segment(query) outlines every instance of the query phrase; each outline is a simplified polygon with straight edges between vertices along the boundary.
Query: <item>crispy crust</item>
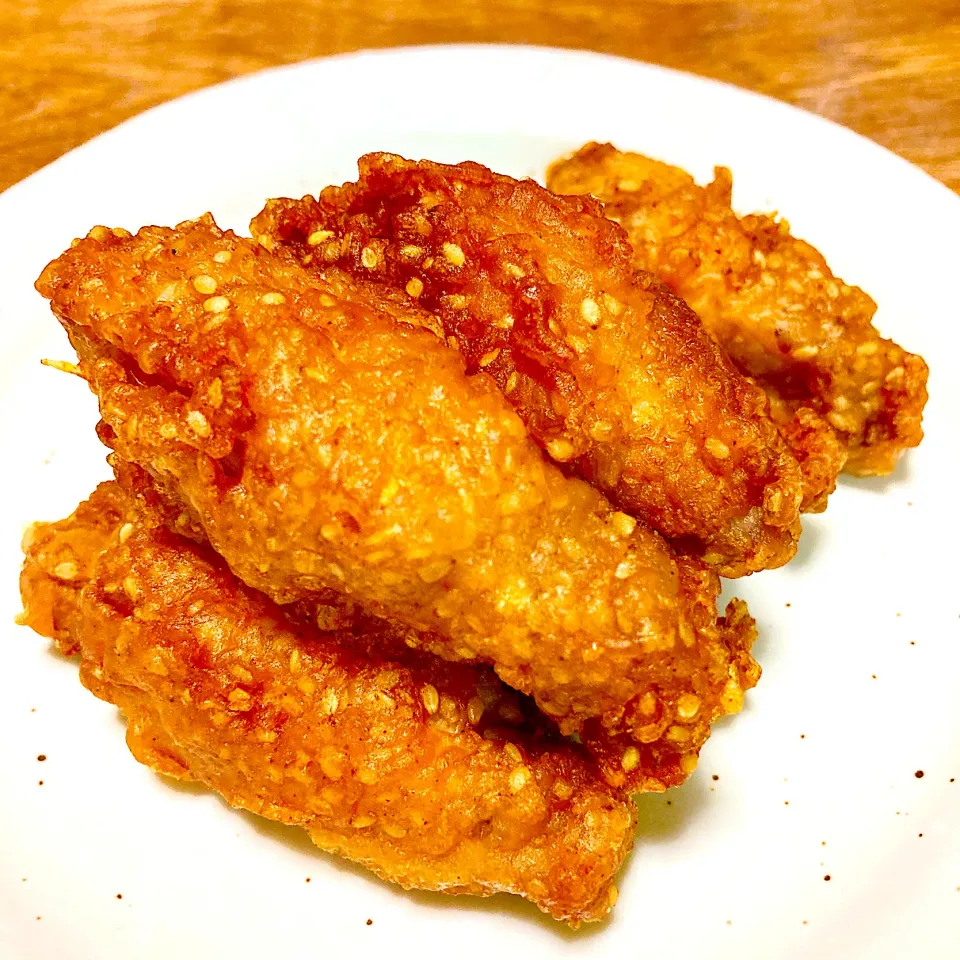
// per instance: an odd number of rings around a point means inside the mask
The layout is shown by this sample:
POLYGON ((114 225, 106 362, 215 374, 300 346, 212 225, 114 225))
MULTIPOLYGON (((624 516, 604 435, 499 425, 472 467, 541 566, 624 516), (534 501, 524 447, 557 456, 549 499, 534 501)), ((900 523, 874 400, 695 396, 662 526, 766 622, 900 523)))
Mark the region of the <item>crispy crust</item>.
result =
POLYGON ((444 663, 406 648, 401 632, 373 620, 354 632, 322 633, 301 624, 235 579, 218 556, 153 524, 116 484, 104 484, 68 520, 33 527, 21 580, 25 622, 81 658, 81 680, 96 696, 118 705, 128 718, 128 745, 137 759, 165 775, 202 781, 238 807, 307 829, 317 846, 351 859, 406 888, 487 895, 500 891, 515 892, 571 926, 604 917, 617 899, 613 878, 632 845, 636 808, 601 780, 579 746, 557 737, 549 723, 528 709, 484 667, 444 663), (51 606, 70 614, 50 620, 51 606))
MULTIPOLYGON (((862 291, 835 278, 817 249, 791 236, 787 222, 762 215, 739 217, 731 210, 732 178, 729 169, 716 168, 714 181, 702 189, 684 171, 635 154, 620 152, 610 145, 588 144, 574 155, 552 165, 546 181, 559 193, 591 194, 604 202, 605 214, 625 228, 635 251, 635 266, 655 273, 690 304, 740 369, 758 379, 766 389, 794 411, 807 407, 827 421, 848 454, 844 465, 834 453, 831 466, 858 475, 889 474, 903 452, 922 440, 921 417, 926 398, 927 367, 923 359, 882 338, 871 322, 877 305, 862 291)), ((798 458, 808 465, 805 505, 822 503, 832 487, 824 482, 826 463, 822 458, 804 459, 802 439, 798 458)))
POLYGON ((271 200, 250 227, 266 245, 286 247, 315 270, 335 263, 358 277, 406 291, 438 317, 449 340, 462 351, 469 371, 481 369, 494 378, 537 440, 554 459, 598 486, 624 511, 639 517, 674 541, 680 552, 703 557, 724 575, 736 576, 784 563, 796 552, 800 471, 766 414, 766 399, 757 386, 742 378, 686 305, 649 274, 636 274, 623 231, 601 217, 601 207, 590 199, 556 198, 532 181, 519 182, 472 163, 448 166, 373 153, 361 158, 359 182, 325 189, 318 200, 271 200))
MULTIPOLYGON (((716 617, 717 578, 691 561, 678 562, 660 537, 613 508, 596 491, 545 461, 488 377, 464 377, 460 357, 429 332, 431 317, 339 274, 319 279, 295 262, 217 228, 209 217, 174 229, 146 228, 135 237, 98 228, 46 269, 38 283, 78 349, 82 371, 99 397, 105 438, 121 460, 145 467, 177 530, 205 535, 243 581, 282 602, 326 602, 332 588, 378 615, 396 618, 414 630, 410 642, 448 659, 490 662, 507 683, 528 694, 568 733, 599 725, 600 735, 648 746, 653 724, 668 719, 662 751, 675 769, 659 786, 689 774, 713 716, 730 711, 757 676, 748 653, 753 624, 744 614, 733 628, 716 617)), ((670 764, 647 750, 630 772, 634 780, 670 764)))

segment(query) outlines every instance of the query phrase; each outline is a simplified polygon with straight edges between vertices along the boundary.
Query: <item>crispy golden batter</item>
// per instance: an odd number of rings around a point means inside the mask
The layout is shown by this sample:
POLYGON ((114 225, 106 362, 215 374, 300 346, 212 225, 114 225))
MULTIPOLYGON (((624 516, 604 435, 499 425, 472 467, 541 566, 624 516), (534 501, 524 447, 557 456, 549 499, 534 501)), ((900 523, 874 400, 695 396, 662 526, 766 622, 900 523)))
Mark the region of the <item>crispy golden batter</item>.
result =
POLYGON ((819 513, 825 510, 830 495, 836 487, 838 477, 848 457, 848 449, 834 429, 809 406, 798 406, 788 403, 774 388, 766 387, 770 404, 770 415, 800 466, 803 476, 803 497, 800 511, 807 513, 819 513))
POLYGON ((317 846, 363 864, 401 887, 483 895, 505 890, 528 898, 543 910, 573 925, 605 916, 617 898, 613 878, 632 845, 636 808, 601 781, 577 745, 559 738, 537 714, 524 718, 514 695, 486 668, 438 661, 408 649, 388 628, 384 637, 322 633, 294 623, 267 599, 239 583, 216 555, 161 528, 152 528, 113 484, 104 484, 69 520, 35 527, 25 543, 27 558, 21 580, 25 622, 81 658, 81 679, 96 696, 119 705, 128 718, 128 744, 136 759, 167 775, 204 782, 236 806, 307 829, 317 846), (51 622, 51 601, 71 615, 51 622))
POLYGON ((400 325, 380 301, 383 291, 348 282, 341 274, 319 279, 292 260, 218 229, 209 218, 173 229, 145 228, 135 237, 98 228, 46 269, 38 283, 78 348, 82 371, 100 397, 104 437, 122 459, 145 467, 162 497, 181 511, 178 530, 197 525, 241 579, 281 602, 321 600, 334 588, 378 615, 397 618, 413 630, 408 641, 443 657, 491 663, 503 679, 535 700, 569 734, 591 723, 590 737, 623 737, 645 746, 660 738, 673 759, 625 756, 621 766, 635 777, 674 764, 658 786, 688 774, 713 718, 736 709, 758 672, 749 652, 753 623, 739 605, 717 622, 718 578, 688 559, 679 563, 661 538, 619 511, 583 481, 566 478, 542 456, 489 377, 465 377, 460 356, 421 327, 429 322, 409 305, 400 325))
POLYGON ((482 369, 494 378, 540 444, 555 459, 602 488, 621 509, 646 521, 674 542, 682 552, 703 557, 725 575, 735 576, 784 563, 795 553, 801 485, 799 469, 767 415, 764 393, 738 373, 689 309, 650 275, 635 273, 624 232, 601 217, 601 207, 590 199, 556 198, 531 181, 519 182, 472 163, 448 166, 375 153, 361 158, 359 182, 325 189, 319 199, 271 200, 250 227, 265 245, 287 247, 316 270, 334 262, 357 276, 403 290, 438 317, 450 341, 462 351, 470 372, 482 369))
MULTIPOLYGON (((604 202, 606 215, 625 227, 634 247, 636 267, 655 273, 690 304, 740 369, 753 376, 794 411, 812 407, 835 430, 848 455, 844 469, 856 475, 889 474, 904 450, 921 442, 921 414, 926 400, 927 366, 921 358, 882 338, 871 322, 877 305, 861 290, 834 277, 821 254, 810 245, 791 236, 787 222, 758 214, 739 218, 731 209, 731 171, 717 167, 714 181, 702 189, 684 171, 633 153, 619 152, 609 145, 588 144, 572 157, 555 163, 547 174, 549 189, 568 194, 591 194, 604 202)), ((816 477, 826 461, 814 460, 807 477, 816 477)), ((811 487, 806 499, 816 499, 811 487)))

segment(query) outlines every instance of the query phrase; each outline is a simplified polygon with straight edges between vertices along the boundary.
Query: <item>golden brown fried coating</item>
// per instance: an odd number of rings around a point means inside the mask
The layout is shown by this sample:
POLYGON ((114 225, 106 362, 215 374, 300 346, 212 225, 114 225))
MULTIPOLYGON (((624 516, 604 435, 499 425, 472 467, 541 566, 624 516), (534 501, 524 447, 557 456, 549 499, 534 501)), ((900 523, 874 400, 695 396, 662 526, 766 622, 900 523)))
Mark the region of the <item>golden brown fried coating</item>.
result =
POLYGON ((287 247, 316 270, 334 262, 357 276, 403 290, 437 316, 451 342, 463 352, 470 373, 481 369, 494 378, 540 444, 556 459, 603 490, 621 509, 645 521, 673 541, 681 552, 702 557, 724 575, 735 576, 784 563, 794 554, 799 533, 800 470, 766 415, 767 401, 759 389, 739 374, 689 309, 652 276, 635 272, 624 232, 605 219, 593 199, 554 197, 532 181, 519 182, 472 163, 448 166, 375 153, 361 158, 358 183, 324 189, 319 199, 273 200, 250 226, 265 244, 287 247))
MULTIPOLYGON (((731 210, 732 177, 728 169, 716 168, 714 181, 702 189, 684 171, 633 153, 594 143, 552 166, 546 179, 551 190, 571 194, 591 194, 604 202, 606 215, 625 228, 634 247, 636 267, 655 273, 690 304, 740 369, 756 378, 791 409, 811 408, 827 421, 848 453, 844 471, 858 475, 889 474, 904 450, 922 440, 921 417, 926 398, 927 367, 922 358, 881 337, 871 321, 877 306, 864 292, 835 278, 818 250, 790 235, 788 222, 759 214, 739 217, 731 210)), ((814 477, 825 461, 814 459, 807 476, 814 477)))
POLYGON ((573 924, 603 918, 617 898, 613 878, 632 845, 636 808, 601 780, 578 745, 557 737, 537 715, 523 719, 515 697, 487 668, 438 661, 406 648, 401 636, 389 632, 383 637, 323 633, 295 624, 266 598, 239 583, 214 553, 147 522, 115 484, 104 484, 70 519, 33 528, 21 581, 26 623, 81 657, 81 680, 94 694, 119 706, 128 718, 128 744, 136 759, 167 775, 202 781, 237 807, 305 828, 319 847, 356 861, 402 887, 482 895, 503 891, 522 895, 553 916, 573 924), (78 612, 52 629, 51 599, 78 612))
POLYGON ((146 228, 135 237, 98 227, 47 268, 38 283, 78 349, 83 373, 99 396, 104 437, 120 458, 146 468, 156 491, 183 513, 178 528, 198 527, 241 579, 282 603, 321 600, 334 588, 376 615, 396 618, 412 629, 409 641, 443 658, 490 662, 507 683, 528 694, 569 734, 593 719, 605 735, 650 743, 654 724, 677 714, 690 731, 664 735, 678 770, 663 782, 690 771, 711 719, 732 709, 757 676, 748 652, 753 624, 742 610, 731 623, 716 618, 717 577, 688 560, 680 564, 659 536, 614 508, 588 484, 565 477, 542 456, 489 377, 465 377, 461 357, 422 327, 428 322, 410 305, 401 325, 378 287, 362 287, 340 275, 318 278, 294 261, 218 229, 209 217, 174 229, 146 228), (679 700, 693 694, 703 705, 687 716, 679 700))
MULTIPOLYGON (((683 783, 697 766, 700 750, 710 735, 712 722, 741 710, 745 691, 757 683, 761 669, 749 652, 756 637, 755 624, 742 600, 729 603, 725 616, 718 621, 716 607, 719 584, 716 575, 687 557, 678 562, 681 595, 692 623, 697 649, 678 657, 673 649, 647 653, 642 686, 627 708, 587 719, 578 733, 608 784, 632 792, 660 792, 683 783)), ((400 637, 407 649, 433 649, 440 640, 390 621, 376 619, 335 590, 316 594, 284 608, 288 615, 326 630, 366 631, 376 643, 388 637, 400 637)), ((140 513, 205 544, 202 528, 175 515, 146 471, 111 454, 110 459, 121 487, 140 504, 140 513)), ((508 716, 519 717, 514 704, 500 707, 508 716)))

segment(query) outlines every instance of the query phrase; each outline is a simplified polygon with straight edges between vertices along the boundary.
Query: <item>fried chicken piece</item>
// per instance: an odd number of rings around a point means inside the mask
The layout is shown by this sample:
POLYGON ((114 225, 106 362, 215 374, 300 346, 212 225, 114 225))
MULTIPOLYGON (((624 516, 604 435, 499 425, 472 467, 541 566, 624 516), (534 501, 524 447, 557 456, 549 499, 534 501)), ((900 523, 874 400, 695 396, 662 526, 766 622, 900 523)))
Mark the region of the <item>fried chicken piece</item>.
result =
MULTIPOLYGON (((579 731, 580 738, 608 783, 629 792, 659 792, 681 785, 698 766, 698 757, 715 721, 740 711, 746 691, 756 685, 762 671, 749 652, 756 637, 755 623, 742 600, 729 603, 724 617, 718 620, 716 606, 719 587, 717 576, 693 560, 684 557, 678 561, 680 588, 696 639, 697 650, 678 657, 673 649, 646 655, 644 681, 629 710, 615 712, 603 718, 589 717, 579 731)), ((443 640, 408 629, 394 621, 372 625, 377 619, 335 590, 317 593, 284 608, 290 615, 326 630, 365 630, 375 637, 399 635, 408 649, 432 649, 443 640)), ((198 542, 206 543, 201 526, 184 520, 158 492, 155 482, 143 469, 111 454, 110 459, 120 486, 140 504, 140 512, 198 542)), ((502 708, 516 718, 516 710, 511 706, 502 708)))
POLYGON ((448 166, 375 153, 359 159, 359 182, 325 189, 318 200, 271 200, 250 228, 265 244, 287 247, 316 270, 334 262, 357 276, 403 290, 438 317, 448 338, 463 352, 470 373, 481 369, 494 378, 536 439, 553 458, 599 487, 623 510, 642 519, 674 542, 682 553, 701 557, 727 577, 785 564, 796 551, 801 480, 799 469, 767 415, 764 393, 737 372, 686 305, 650 275, 635 272, 624 231, 603 218, 601 206, 589 198, 556 198, 532 181, 519 182, 473 163, 448 166))
POLYGON ((96 696, 116 704, 128 717, 127 743, 137 760, 168 776, 204 782, 234 806, 306 829, 319 848, 348 857, 401 886, 457 894, 515 893, 574 926, 604 917, 617 898, 614 877, 632 846, 636 812, 631 802, 603 783, 577 744, 560 739, 538 715, 521 720, 515 697, 487 668, 445 663, 407 649, 400 635, 372 636, 323 633, 294 623, 268 599, 239 583, 213 552, 146 523, 114 484, 103 484, 73 516, 59 523, 37 525, 28 536, 21 585, 26 623, 81 658, 81 680, 96 696), (71 615, 51 620, 51 601, 71 615), (503 715, 519 719, 511 729, 503 715))
POLYGON ((98 227, 46 269, 38 283, 78 349, 80 369, 100 398, 102 436, 121 460, 143 466, 185 532, 197 527, 243 581, 281 602, 324 600, 332 588, 377 616, 396 618, 411 629, 410 642, 447 659, 487 662, 513 687, 531 694, 566 734, 582 731, 588 719, 605 736, 649 745, 662 718, 680 718, 664 732, 682 774, 688 774, 711 719, 734 708, 758 674, 749 653, 753 624, 740 606, 720 622, 716 616, 717 577, 689 559, 679 563, 660 537, 611 505, 587 483, 566 477, 542 456, 489 377, 465 377, 461 357, 422 327, 431 320, 408 304, 403 325, 394 319, 397 299, 336 274, 319 279, 295 261, 218 229, 207 217, 174 230, 147 227, 135 237, 98 227))
MULTIPOLYGON (((788 222, 763 215, 737 216, 731 209, 732 177, 729 170, 717 167, 714 181, 702 189, 681 169, 593 142, 550 168, 547 178, 549 188, 563 194, 590 194, 604 202, 606 215, 626 228, 635 252, 635 266, 656 274, 689 303, 741 370, 757 378, 767 390, 795 412, 811 408, 833 428, 848 455, 843 470, 859 476, 891 473, 902 453, 922 440, 921 417, 926 398, 927 367, 923 359, 882 338, 871 322, 877 306, 863 291, 836 278, 817 249, 790 235, 788 222)), ((815 459, 806 476, 813 477, 823 463, 815 459)))

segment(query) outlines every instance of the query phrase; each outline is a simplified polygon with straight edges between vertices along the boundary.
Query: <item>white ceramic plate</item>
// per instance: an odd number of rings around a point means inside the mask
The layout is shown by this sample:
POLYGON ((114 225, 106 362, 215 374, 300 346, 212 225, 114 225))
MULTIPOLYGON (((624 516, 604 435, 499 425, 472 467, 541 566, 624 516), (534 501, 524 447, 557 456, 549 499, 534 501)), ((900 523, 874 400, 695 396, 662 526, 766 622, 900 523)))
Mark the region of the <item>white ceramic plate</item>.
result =
POLYGON ((0 527, 0 956, 7 958, 290 958, 330 956, 503 957, 955 958, 960 940, 960 651, 958 480, 960 431, 957 196, 905 162, 842 128, 765 98, 643 64, 582 53, 513 47, 444 47, 352 55, 255 75, 161 106, 71 153, 0 196, 0 410, 4 454, 0 527), (925 441, 888 480, 842 482, 825 516, 807 519, 799 558, 785 569, 735 584, 759 620, 764 677, 744 713, 717 729, 691 782, 666 796, 642 798, 637 849, 621 875, 621 899, 610 922, 572 934, 520 901, 502 896, 486 901, 402 892, 312 848, 304 834, 231 810, 205 790, 173 786, 130 758, 117 711, 80 688, 74 667, 26 629, 16 627, 18 542, 27 521, 63 517, 107 472, 94 434, 95 400, 77 380, 39 366, 41 356, 69 356, 64 336, 31 284, 46 262, 92 225, 170 224, 211 209, 221 225, 244 229, 266 196, 299 195, 354 176, 357 155, 374 148, 445 161, 478 160, 506 173, 542 177, 547 161, 589 139, 609 140, 686 167, 702 180, 716 163, 733 168, 739 209, 779 209, 847 281, 864 286, 879 302, 879 328, 929 359, 932 369, 925 441))

